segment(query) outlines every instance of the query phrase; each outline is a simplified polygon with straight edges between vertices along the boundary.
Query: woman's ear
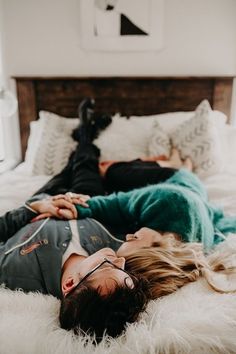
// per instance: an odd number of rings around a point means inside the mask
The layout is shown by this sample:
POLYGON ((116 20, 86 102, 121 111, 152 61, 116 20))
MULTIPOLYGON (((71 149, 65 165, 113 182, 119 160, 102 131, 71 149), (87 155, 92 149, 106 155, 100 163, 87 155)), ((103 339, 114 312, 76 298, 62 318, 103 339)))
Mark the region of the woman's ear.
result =
POLYGON ((62 291, 64 296, 66 296, 70 291, 76 287, 78 283, 76 279, 75 279, 71 276, 68 277, 62 281, 62 291))

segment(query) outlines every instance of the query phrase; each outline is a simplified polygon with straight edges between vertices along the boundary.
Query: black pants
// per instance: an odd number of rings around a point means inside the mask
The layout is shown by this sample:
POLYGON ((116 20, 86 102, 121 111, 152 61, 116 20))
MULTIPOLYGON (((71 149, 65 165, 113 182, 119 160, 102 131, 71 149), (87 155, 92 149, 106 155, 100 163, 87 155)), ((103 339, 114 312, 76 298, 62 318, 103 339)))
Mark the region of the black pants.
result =
POLYGON ((67 165, 62 171, 62 172, 55 176, 39 190, 34 194, 45 193, 52 195, 69 192, 87 194, 91 196, 102 195, 116 191, 127 191, 136 188, 142 187, 151 184, 156 184, 164 181, 172 176, 177 170, 173 168, 162 167, 155 162, 147 162, 139 160, 139 159, 128 162, 121 162, 115 163, 108 168, 105 178, 102 178, 99 173, 99 151, 97 147, 91 144, 82 146, 78 146, 76 151, 71 156, 67 165))

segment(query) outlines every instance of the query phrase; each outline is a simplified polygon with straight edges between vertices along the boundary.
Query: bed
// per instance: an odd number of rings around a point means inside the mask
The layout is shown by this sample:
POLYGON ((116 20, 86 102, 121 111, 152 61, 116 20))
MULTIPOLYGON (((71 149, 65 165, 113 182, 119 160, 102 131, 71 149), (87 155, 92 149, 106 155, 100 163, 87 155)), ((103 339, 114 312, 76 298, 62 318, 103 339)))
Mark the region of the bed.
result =
MULTIPOLYGON (((9 210, 21 205, 26 199, 63 167, 70 153, 76 147, 70 137, 70 132, 78 124, 77 111, 78 105, 84 97, 94 97, 96 101, 96 111, 114 115, 112 126, 95 141, 102 151, 102 159, 117 158, 129 159, 147 155, 168 153, 170 136, 174 143, 181 148, 183 154, 192 154, 196 162, 196 172, 205 184, 211 201, 223 207, 228 214, 236 215, 236 163, 234 153, 236 146, 236 128, 229 125, 230 119, 233 77, 187 77, 175 78, 171 77, 101 78, 67 78, 15 77, 18 98, 23 162, 12 171, 0 175, 0 215, 9 210), (198 135, 204 135, 204 140, 200 140, 198 135)), ((130 325, 124 335, 115 340, 105 338, 96 348, 88 338, 77 338, 71 333, 59 328, 57 316, 59 304, 55 298, 38 294, 26 294, 5 289, 0 289, 0 353, 118 353, 236 353, 236 294, 219 294, 210 289, 202 278, 195 283, 188 285, 171 295, 150 303, 147 310, 137 324, 130 325)), ((226 250, 232 253, 232 262, 236 261, 234 254, 236 250, 236 237, 231 235, 219 247, 219 252, 226 250)))

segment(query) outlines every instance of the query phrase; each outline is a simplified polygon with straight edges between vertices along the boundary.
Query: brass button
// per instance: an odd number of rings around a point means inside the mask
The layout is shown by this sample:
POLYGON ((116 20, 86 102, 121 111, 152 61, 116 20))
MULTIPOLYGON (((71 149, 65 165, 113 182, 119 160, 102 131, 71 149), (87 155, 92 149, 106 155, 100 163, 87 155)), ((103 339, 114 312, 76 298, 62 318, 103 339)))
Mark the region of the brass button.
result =
POLYGON ((48 244, 48 240, 46 239, 44 239, 44 243, 45 245, 48 244))
POLYGON ((21 250, 20 253, 23 257, 26 253, 25 252, 25 251, 26 250, 21 250))

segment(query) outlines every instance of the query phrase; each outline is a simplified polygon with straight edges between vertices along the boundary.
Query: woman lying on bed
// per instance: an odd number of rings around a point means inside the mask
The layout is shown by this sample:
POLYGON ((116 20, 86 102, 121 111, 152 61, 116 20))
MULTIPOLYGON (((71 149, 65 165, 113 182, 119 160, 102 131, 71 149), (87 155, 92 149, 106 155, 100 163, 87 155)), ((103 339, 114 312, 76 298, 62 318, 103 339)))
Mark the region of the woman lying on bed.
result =
MULTIPOLYGON (((73 135, 85 146, 82 150, 77 149, 74 156, 62 173, 55 177, 40 190, 52 195, 61 191, 72 191, 66 195, 71 202, 76 201, 83 202, 83 197, 79 200, 70 197, 72 192, 79 192, 92 195, 103 195, 107 192, 116 191, 126 191, 131 189, 159 183, 167 180, 169 185, 151 186, 126 193, 113 194, 108 197, 99 197, 93 198, 86 203, 88 196, 84 199, 86 209, 81 206, 77 206, 80 218, 88 216, 93 217, 109 226, 111 230, 115 228, 116 233, 124 233, 128 231, 136 231, 140 227, 144 226, 181 235, 182 241, 203 242, 206 251, 211 249, 213 245, 224 239, 222 232, 236 231, 236 218, 225 218, 221 210, 214 208, 208 203, 205 189, 197 177, 187 171, 192 171, 192 161, 188 159, 182 161, 177 150, 173 149, 169 160, 164 161, 154 158, 149 161, 136 160, 132 162, 107 163, 98 165, 99 150, 90 143, 96 135, 96 131, 92 132, 89 122, 91 118, 93 105, 88 99, 80 107, 80 115, 83 123, 73 135), (177 170, 184 166, 182 171, 177 170), (118 231, 120 225, 124 226, 118 231), (83 171, 80 170, 83 165, 83 171), (104 177, 102 181, 101 175, 104 177)), ((142 237, 147 240, 148 236, 142 237)))
MULTIPOLYGON (((105 178, 101 178, 98 161, 99 155, 99 149, 91 143, 92 138, 88 122, 82 123, 79 129, 80 139, 80 144, 64 170, 36 193, 47 193, 51 195, 68 191, 65 195, 60 194, 53 197, 54 200, 66 198, 70 203, 77 203, 76 207, 79 219, 93 218, 105 225, 113 233, 123 235, 128 232, 135 232, 142 227, 146 227, 163 232, 173 232, 181 236, 182 241, 189 242, 202 242, 207 251, 224 238, 222 233, 236 231, 236 218, 225 217, 221 209, 214 208, 208 201, 206 191, 200 180, 192 173, 188 171, 192 168, 191 160, 187 159, 183 163, 179 156, 178 151, 174 150, 169 161, 165 161, 165 167, 161 166, 161 162, 135 160, 131 162, 114 163, 106 169, 105 178), (116 191, 117 189, 130 190, 126 192, 119 192, 106 195, 107 191, 116 191), (186 167, 181 169, 175 167, 186 167), (82 201, 82 205, 78 204, 82 201)), ((37 218, 49 217, 51 213, 42 215, 37 218)), ((59 215, 64 216, 63 210, 59 210, 59 215)))
MULTIPOLYGON (((168 184, 164 184, 157 186, 151 186, 126 193, 113 194, 107 197, 98 197, 88 200, 88 196, 84 197, 80 195, 78 200, 76 194, 69 192, 65 198, 72 202, 79 202, 85 205, 77 206, 79 217, 91 216, 100 221, 117 234, 123 235, 129 231, 134 231, 126 236, 127 240, 117 251, 117 255, 128 257, 128 267, 145 276, 153 284, 152 297, 156 297, 170 292, 189 281, 194 280, 201 274, 200 268, 205 268, 204 275, 208 274, 208 280, 210 281, 209 275, 206 271, 206 261, 199 249, 200 245, 180 243, 180 236, 175 240, 174 235, 181 235, 182 241, 203 242, 206 251, 211 249, 213 245, 224 239, 222 232, 236 231, 236 218, 225 218, 221 210, 214 208, 208 203, 205 189, 197 177, 187 171, 192 169, 191 160, 181 161, 178 151, 174 150, 168 161, 149 162, 138 160, 131 162, 123 162, 112 164, 102 164, 102 173, 105 178, 105 183, 101 179, 98 172, 98 158, 99 152, 97 148, 85 141, 86 148, 78 149, 73 159, 62 173, 54 178, 40 191, 52 193, 58 188, 63 191, 65 178, 69 176, 66 181, 68 189, 77 192, 90 193, 91 189, 93 195, 105 193, 104 184, 108 191, 125 190, 161 182, 167 180, 168 184), (159 268, 163 269, 162 277, 165 283, 172 284, 167 292, 167 286, 160 287, 156 290, 155 286, 161 274, 159 268), (150 229, 144 227, 137 231, 141 226, 147 226, 157 230, 162 230, 161 234, 150 229), (164 245, 170 245, 168 254, 166 246, 164 255, 161 251, 164 245), (81 180, 81 168, 84 162, 86 166, 81 180), (143 248, 137 252, 137 248, 153 246, 157 246, 153 248, 143 248), (169 273, 163 270, 167 268, 175 271, 169 273), (83 184, 83 176, 87 179, 87 183, 83 184), (178 171, 179 167, 185 167, 185 170, 178 171), (133 248, 135 253, 130 256, 133 248), (163 266, 157 267, 158 262, 163 266)), ((81 140, 86 140, 88 126, 76 131, 81 140)))

